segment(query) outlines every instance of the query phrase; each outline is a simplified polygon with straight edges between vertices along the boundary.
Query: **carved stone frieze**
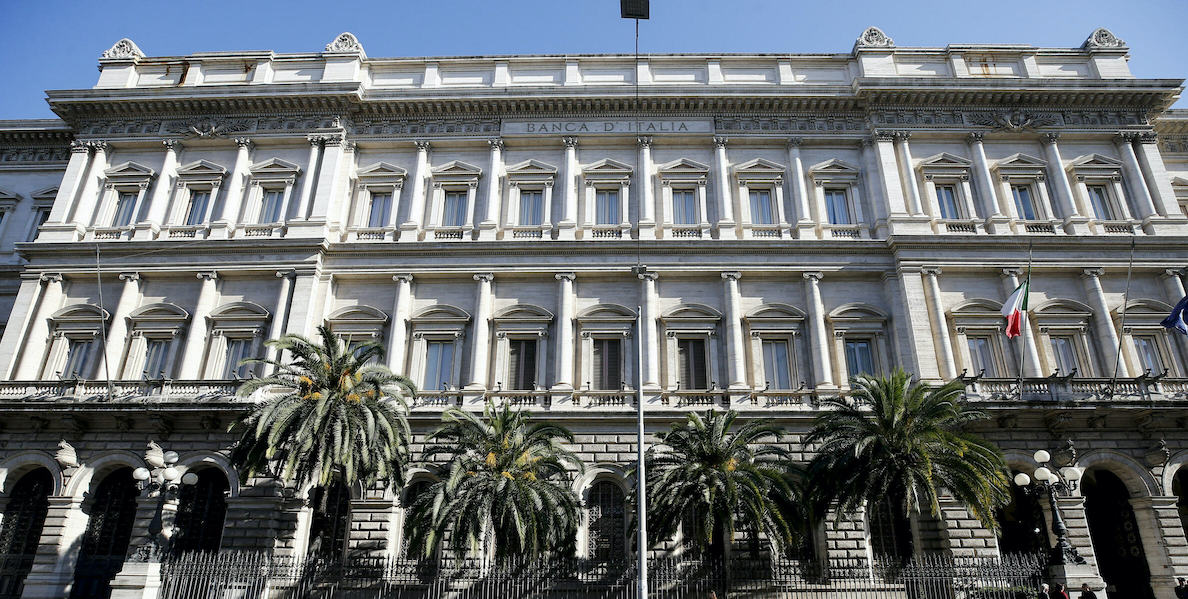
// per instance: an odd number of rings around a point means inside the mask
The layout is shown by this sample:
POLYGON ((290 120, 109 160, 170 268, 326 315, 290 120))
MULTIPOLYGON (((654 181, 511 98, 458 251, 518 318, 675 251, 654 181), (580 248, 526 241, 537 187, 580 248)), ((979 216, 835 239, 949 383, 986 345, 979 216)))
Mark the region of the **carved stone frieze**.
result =
POLYGON ((1008 109, 988 111, 966 111, 954 109, 872 109, 867 116, 871 127, 898 126, 981 127, 1010 132, 1052 127, 1100 128, 1113 128, 1129 126, 1149 126, 1149 118, 1141 111, 1111 110, 1089 110, 1035 111, 1020 109, 1008 109))
POLYGON ((167 122, 165 128, 167 132, 184 134, 190 136, 203 138, 212 137, 223 137, 229 134, 253 130, 257 125, 256 119, 248 118, 199 117, 195 118, 167 122))
POLYGON ((861 131, 865 126, 862 117, 858 115, 847 116, 813 115, 787 117, 716 117, 715 122, 715 131, 720 133, 727 132, 750 132, 754 133, 771 132, 777 133, 798 131, 809 132, 815 131, 830 132, 861 131))
POLYGON ((45 163, 64 162, 70 159, 70 147, 63 146, 61 147, 32 147, 6 148, 0 149, 0 163, 45 163))
POLYGON ((405 119, 376 119, 362 118, 354 121, 354 133, 360 136, 407 136, 430 135, 499 135, 501 125, 499 119, 440 119, 420 121, 405 119))
POLYGON ((1008 131, 1020 131, 1039 127, 1060 126, 1063 122, 1062 116, 1058 113, 1040 112, 1033 112, 1015 109, 991 112, 967 113, 967 120, 969 124, 985 126, 990 128, 1008 131))

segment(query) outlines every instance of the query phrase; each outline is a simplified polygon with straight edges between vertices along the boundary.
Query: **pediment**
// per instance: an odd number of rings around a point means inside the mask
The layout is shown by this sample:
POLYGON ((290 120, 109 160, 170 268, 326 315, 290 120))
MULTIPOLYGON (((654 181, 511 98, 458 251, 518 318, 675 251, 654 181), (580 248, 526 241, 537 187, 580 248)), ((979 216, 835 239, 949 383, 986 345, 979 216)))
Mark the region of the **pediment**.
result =
POLYGON ((211 312, 211 318, 220 319, 258 319, 267 318, 270 314, 268 310, 259 304, 243 301, 245 302, 234 302, 223 305, 211 312))
POLYGON ((0 188, 0 201, 18 201, 22 198, 19 195, 4 188, 0 188))
POLYGON ((447 304, 438 304, 424 308, 413 316, 411 320, 415 322, 466 322, 470 320, 470 315, 463 309, 447 304))
POLYGON ((1070 168, 1087 167, 1105 167, 1113 169, 1121 169, 1122 163, 1120 160, 1099 154, 1094 153, 1079 157, 1070 162, 1070 168))
POLYGON ((949 312, 953 316, 976 316, 988 314, 1000 315, 1002 306, 1000 302, 988 299, 982 299, 978 298, 965 301, 953 307, 949 312))
POLYGON ((504 309, 495 315, 494 319, 502 321, 539 321, 552 320, 553 315, 550 311, 538 306, 527 304, 518 304, 504 309))
POLYGON ((140 307, 130 313, 129 318, 138 321, 174 321, 189 319, 189 313, 184 309, 176 304, 168 303, 155 303, 140 307))
POLYGON ((795 307, 785 304, 764 304, 755 308, 748 312, 745 318, 749 320, 801 320, 805 318, 805 314, 795 307))
POLYGON ((922 169, 935 168, 969 169, 972 165, 972 161, 968 159, 946 152, 943 152, 923 159, 918 167, 922 169))
MULTIPOLYGON (((1160 320, 1172 312, 1173 306, 1158 300, 1144 299, 1129 300, 1125 305, 1125 312, 1127 317, 1157 316, 1160 320)), ((1122 312, 1122 307, 1120 306, 1112 311, 1117 316, 1121 316, 1122 312)))
POLYGON ((632 166, 609 158, 605 158, 594 163, 588 166, 582 171, 584 175, 588 177, 592 175, 621 176, 628 176, 634 171, 632 166))
POLYGON ((1036 169, 1041 169, 1046 167, 1046 162, 1038 158, 1021 153, 1017 153, 997 161, 995 169, 1013 168, 1036 169))
POLYGON ((659 172, 665 174, 686 174, 707 175, 710 169, 710 166, 686 158, 682 158, 677 160, 663 165, 658 168, 659 172))
POLYGON ((359 169, 356 174, 359 178, 367 177, 388 177, 401 178, 407 175, 406 169, 384 162, 378 162, 359 169))
POLYGON ((136 162, 129 161, 111 167, 104 171, 105 178, 114 179, 148 179, 154 177, 156 173, 152 168, 136 162))
POLYGON ((99 306, 92 304, 74 304, 63 308, 54 313, 50 318, 57 322, 100 322, 105 321, 110 317, 110 313, 99 306))
POLYGON ((810 174, 814 176, 834 174, 838 175, 857 176, 859 172, 858 168, 850 164, 838 159, 830 159, 811 166, 809 170, 810 174))
POLYGON ((784 166, 774 162, 761 158, 756 158, 739 165, 734 169, 737 174, 750 174, 763 175, 782 176, 786 170, 784 166))
POLYGON ((887 315, 882 311, 874 307, 867 304, 855 303, 850 303, 838 307, 829 313, 829 319, 835 321, 849 320, 854 321, 863 320, 868 321, 877 320, 881 321, 887 319, 887 315))
POLYGON ((506 172, 508 176, 525 176, 542 175, 551 176, 557 174, 557 167, 535 160, 530 159, 507 168, 506 172))
POLYGON ((1034 309, 1037 316, 1074 316, 1084 318, 1089 318, 1093 312, 1092 308, 1084 304, 1072 300, 1062 299, 1054 299, 1044 303, 1034 309))
POLYGON ((1188 186, 1188 178, 1176 176, 1171 181, 1173 185, 1178 186, 1188 186))
POLYGON ((269 175, 277 175, 290 176, 299 174, 301 170, 299 166, 293 163, 277 158, 271 158, 262 162, 253 165, 248 169, 254 176, 269 175))
POLYGON ((33 192, 29 195, 35 200, 48 200, 52 201, 55 200, 60 186, 54 185, 33 192))
POLYGON ((204 160, 199 160, 182 166, 177 169, 177 176, 184 178, 220 178, 226 175, 227 169, 215 163, 204 160))
POLYGON ((588 320, 592 321, 601 320, 606 321, 633 320, 637 317, 634 311, 624 306, 616 304, 599 304, 590 307, 581 312, 578 316, 578 320, 588 320))
POLYGON ((444 176, 449 177, 459 177, 476 178, 481 176, 482 170, 481 168, 458 160, 454 160, 432 169, 432 175, 436 177, 444 176))
POLYGON ((350 323, 361 324, 381 324, 386 323, 388 319, 387 314, 380 309, 364 305, 355 305, 341 308, 331 313, 327 320, 333 323, 344 324, 350 323))
POLYGON ((661 318, 665 320, 718 320, 723 316, 719 311, 709 306, 702 304, 682 304, 671 309, 663 314, 661 318))

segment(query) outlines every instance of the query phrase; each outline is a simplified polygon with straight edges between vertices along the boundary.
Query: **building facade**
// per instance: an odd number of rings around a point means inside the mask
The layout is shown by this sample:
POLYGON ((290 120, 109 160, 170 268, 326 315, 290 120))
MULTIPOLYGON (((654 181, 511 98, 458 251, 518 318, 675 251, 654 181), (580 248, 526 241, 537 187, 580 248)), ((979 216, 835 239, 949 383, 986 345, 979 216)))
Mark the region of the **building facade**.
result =
MULTIPOLYGON (((296 489, 266 477, 242 483, 226 457, 229 424, 247 402, 234 396, 241 358, 267 354, 263 340, 326 326, 350 340, 379 339, 390 367, 416 380, 414 458, 445 406, 509 402, 572 428, 586 470, 574 483, 588 513, 578 551, 595 556, 626 547, 625 495, 631 490, 636 396, 642 396, 649 431, 663 430, 690 410, 730 408, 784 425, 789 448, 806 462, 814 449, 801 443, 823 398, 845 394, 853 374, 903 368, 930 384, 963 377, 969 398, 993 415, 979 430, 1002 447, 1013 470, 1033 472, 1035 449, 1087 470, 1079 489, 1059 499, 1072 540, 1088 564, 1069 576, 1124 597, 1164 596, 1188 570, 1183 462, 1188 461, 1188 340, 1158 325, 1183 295, 1188 250, 1188 112, 1170 110, 1183 81, 1134 78, 1123 41, 1099 28, 1078 48, 955 44, 940 48, 901 47, 872 27, 842 54, 612 55, 370 58, 349 32, 312 53, 218 52, 150 58, 126 38, 103 53, 95 87, 47 92, 58 121, 0 121, 0 311, 8 315, 0 345, 0 542, 26 597, 84 596, 111 583, 118 594, 141 596, 156 583, 142 556, 152 531, 162 530, 185 548, 399 555, 406 489, 296 489), (1005 337, 1001 304, 1030 272, 1030 318, 1020 338, 1005 337), (137 484, 132 473, 142 467, 185 477, 177 497, 137 484)), ((811 549, 814 559, 866 557, 900 551, 990 555, 1047 548, 1048 508, 1019 493, 998 535, 983 528, 956 502, 899 524, 874 506, 819 528, 811 549)), ((417 462, 409 488, 434 477, 432 465, 417 462)))

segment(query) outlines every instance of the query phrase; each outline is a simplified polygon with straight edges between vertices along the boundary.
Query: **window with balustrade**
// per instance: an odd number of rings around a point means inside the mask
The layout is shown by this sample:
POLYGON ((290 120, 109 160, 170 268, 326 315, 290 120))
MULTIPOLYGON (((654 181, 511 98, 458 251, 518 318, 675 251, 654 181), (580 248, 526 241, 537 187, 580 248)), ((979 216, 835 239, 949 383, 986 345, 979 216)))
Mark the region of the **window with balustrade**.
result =
POLYGON ((783 237, 789 235, 784 206, 784 180, 785 166, 761 158, 757 158, 738 165, 734 170, 740 204, 740 208, 744 211, 740 218, 745 237, 783 237))
POLYGON ((249 176, 242 216, 238 220, 243 226, 245 236, 274 236, 280 231, 294 203, 296 181, 301 174, 301 168, 294 164, 275 157, 253 165, 249 169, 249 176))
POLYGON ((629 234, 630 226, 628 204, 632 166, 610 159, 602 159, 583 169, 582 174, 585 185, 583 219, 584 238, 597 239, 619 239, 629 234))
POLYGON ((671 238, 695 238, 708 237, 710 228, 707 207, 707 186, 709 166, 687 159, 680 159, 657 168, 657 175, 661 188, 662 221, 665 234, 671 238))
POLYGON ((206 357, 205 378, 226 380, 250 378, 257 370, 258 365, 242 364, 243 360, 249 358, 261 358, 264 350, 263 342, 270 313, 260 305, 250 302, 242 301, 226 304, 212 311, 209 318, 210 328, 206 357))
POLYGON ((391 241, 395 239, 397 211, 406 175, 405 169, 383 162, 379 162, 362 168, 356 173, 354 190, 353 215, 347 236, 348 241, 391 241))
POLYGON ((516 304, 497 312, 493 319, 496 344, 495 370, 497 387, 507 391, 535 391, 548 387, 545 376, 549 353, 545 344, 554 318, 552 313, 538 306, 526 304, 516 304))
POLYGON ((57 311, 50 318, 50 328, 51 334, 41 374, 42 379, 90 379, 102 374, 102 335, 110 320, 110 313, 93 304, 73 304, 57 311))
POLYGON ((917 169, 924 182, 922 193, 924 206, 934 220, 934 231, 938 233, 976 233, 980 230, 970 182, 971 160, 945 152, 923 159, 917 169))
POLYGON ((773 392, 797 390, 803 382, 800 374, 806 367, 800 362, 804 351, 799 345, 801 329, 805 317, 802 311, 787 304, 764 304, 749 311, 743 319, 750 335, 750 349, 753 388, 773 392))
POLYGON ((173 209, 166 223, 169 229, 168 237, 178 238, 199 237, 205 232, 205 228, 216 216, 213 212, 222 182, 227 172, 224 167, 204 160, 200 160, 179 167, 172 201, 173 209))
POLYGON ((158 380, 172 378, 176 370, 182 337, 187 328, 190 314, 181 307, 171 303, 154 303, 137 308, 129 316, 129 335, 122 372, 122 379, 158 380))
POLYGON ((1127 200, 1124 184, 1122 164, 1120 160, 1098 154, 1089 154, 1072 160, 1067 169, 1074 181, 1074 192, 1084 214, 1095 221, 1091 225, 1097 234, 1131 234, 1136 223, 1132 222, 1133 211, 1127 200))
MULTIPOLYGON (((452 305, 438 304, 422 309, 411 318, 411 349, 407 372, 418 384, 419 395, 423 397, 430 395, 437 397, 443 392, 457 389, 460 385, 460 370, 462 359, 462 344, 465 332, 470 323, 470 315, 465 311, 452 305)), ((395 368, 404 368, 402 363, 395 368)))
POLYGON ((828 314, 827 321, 833 331, 835 343, 833 350, 838 358, 838 366, 843 371, 838 373, 836 380, 845 381, 860 375, 879 375, 888 371, 890 356, 886 338, 888 318, 886 314, 876 308, 865 304, 851 303, 839 307, 828 314))
POLYGON ((1024 154, 1014 154, 996 162, 994 168, 1000 187, 999 192, 1009 203, 1009 209, 1016 219, 1015 233, 1055 233, 1055 218, 1046 179, 1047 163, 1040 159, 1024 154))
MULTIPOLYGON (((99 199, 99 205, 93 223, 95 229, 92 233, 93 239, 110 239, 127 238, 143 209, 148 192, 156 176, 156 172, 147 166, 134 162, 125 162, 104 170, 104 186, 99 199)), ((79 218, 89 218, 88 214, 79 218)))
POLYGON ((431 170, 432 184, 430 204, 433 213, 429 215, 427 228, 432 231, 431 238, 441 240, 464 240, 473 229, 473 214, 479 182, 482 174, 481 168, 461 161, 454 160, 431 170))
POLYGON ((717 328, 723 316, 714 308, 699 304, 682 304, 662 314, 661 321, 665 337, 666 368, 665 379, 667 388, 674 391, 699 391, 712 390, 718 387, 718 368, 717 328))
POLYGON ((1156 376, 1166 373, 1172 378, 1188 376, 1183 351, 1186 345, 1181 338, 1159 324, 1172 310, 1171 306, 1161 301, 1146 299, 1134 299, 1126 303, 1124 311, 1122 305, 1115 309, 1112 315, 1115 326, 1122 336, 1123 357, 1131 373, 1136 376, 1146 374, 1156 376))
POLYGON ((1014 376, 1017 368, 1015 353, 1003 343, 1005 322, 1001 313, 1001 304, 993 300, 974 299, 960 303, 947 312, 947 319, 956 335, 954 343, 957 352, 958 366, 966 376, 983 376, 989 378, 1002 378, 1014 376))
POLYGON ((1098 355, 1094 349, 1096 342, 1090 334, 1090 324, 1094 316, 1091 308, 1076 301, 1056 299, 1047 301, 1033 309, 1031 314, 1038 332, 1037 344, 1041 357, 1046 363, 1046 371, 1060 376, 1097 377, 1103 366, 1097 363, 1094 356, 1098 355))
POLYGON ((326 324, 332 333, 343 341, 352 352, 362 344, 374 342, 383 345, 389 316, 380 309, 365 305, 352 305, 336 309, 326 319, 326 324))
POLYGON ((819 216, 822 220, 819 226, 833 238, 854 238, 867 237, 868 233, 863 224, 863 215, 860 198, 860 172, 858 168, 837 159, 832 159, 812 166, 808 171, 819 216))
POLYGON ((627 307, 615 304, 597 304, 579 312, 577 318, 579 342, 578 365, 580 377, 578 381, 580 402, 584 405, 622 404, 628 401, 626 394, 633 384, 635 357, 635 345, 631 340, 634 333, 636 313, 627 307))

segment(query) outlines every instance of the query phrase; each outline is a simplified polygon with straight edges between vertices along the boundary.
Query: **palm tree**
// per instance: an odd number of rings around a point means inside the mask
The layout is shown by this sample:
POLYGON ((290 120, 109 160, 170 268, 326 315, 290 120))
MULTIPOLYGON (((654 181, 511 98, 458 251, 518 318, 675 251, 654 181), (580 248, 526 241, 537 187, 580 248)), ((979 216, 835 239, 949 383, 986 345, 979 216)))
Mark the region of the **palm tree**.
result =
POLYGON ((560 444, 573 441, 573 435, 564 427, 549 423, 532 423, 528 413, 488 403, 482 416, 453 407, 442 414, 443 424, 430 435, 425 461, 446 455, 445 479, 433 483, 412 501, 405 529, 410 549, 428 558, 444 540, 456 555, 489 547, 493 548, 496 559, 516 555, 564 555, 572 552, 580 514, 578 497, 571 487, 570 472, 584 469, 579 458, 560 444))
POLYGON ((690 412, 683 423, 674 423, 669 431, 659 435, 659 445, 649 449, 646 461, 648 484, 648 525, 659 539, 672 538, 683 519, 693 529, 684 531, 700 549, 708 548, 720 555, 738 528, 744 527, 754 534, 762 531, 779 550, 798 542, 804 529, 792 512, 781 508, 800 504, 793 484, 795 473, 787 450, 765 442, 778 442, 784 433, 763 419, 752 420, 731 431, 739 414, 733 410, 723 413, 710 409, 703 416, 690 412))
POLYGON ((825 409, 804 441, 808 444, 821 443, 809 469, 815 506, 819 513, 836 501, 838 517, 865 504, 875 506, 886 500, 895 516, 904 517, 926 509, 934 516, 939 514, 938 498, 942 488, 962 502, 983 525, 996 531, 995 510, 1011 500, 1006 465, 998 448, 966 430, 969 424, 989 417, 983 412, 967 405, 962 398, 963 384, 956 380, 936 388, 923 384, 913 384, 905 371, 898 369, 888 377, 859 376, 853 379, 851 399, 831 399, 823 402, 825 409))
POLYGON ((245 479, 268 470, 270 463, 281 478, 302 484, 313 481, 324 487, 336 479, 349 486, 359 481, 367 485, 384 478, 402 485, 410 434, 404 397, 416 393, 415 385, 405 377, 398 375, 379 363, 384 351, 377 341, 369 341, 350 348, 325 326, 318 327, 319 342, 291 333, 267 344, 293 356, 287 364, 273 359, 247 359, 243 364, 267 364, 277 368, 273 374, 248 380, 239 387, 238 394, 245 397, 263 388, 271 395, 236 420, 230 430, 241 434, 232 449, 231 459, 245 479))

